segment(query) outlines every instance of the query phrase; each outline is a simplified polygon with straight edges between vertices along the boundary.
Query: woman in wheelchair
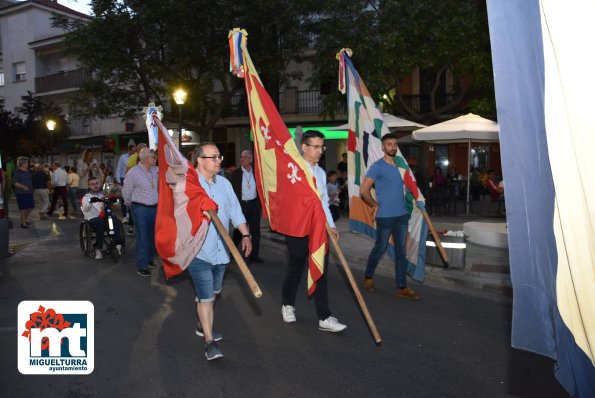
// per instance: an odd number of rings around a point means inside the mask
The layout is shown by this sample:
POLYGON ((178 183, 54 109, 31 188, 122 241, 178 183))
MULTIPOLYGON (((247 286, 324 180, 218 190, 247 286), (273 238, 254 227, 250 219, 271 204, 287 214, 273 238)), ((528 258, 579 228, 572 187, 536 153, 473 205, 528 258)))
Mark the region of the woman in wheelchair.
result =
MULTIPOLYGON (((104 200, 104 195, 101 191, 101 183, 97 177, 90 177, 88 182, 89 192, 83 197, 81 207, 85 220, 94 228, 96 233, 95 252, 95 259, 99 260, 103 258, 102 250, 104 245, 104 239, 105 231, 109 230, 108 221, 106 214, 104 200)), ((111 214, 113 225, 113 236, 115 244, 115 250, 117 250, 118 256, 122 254, 123 242, 121 231, 121 222, 115 215, 111 214)))

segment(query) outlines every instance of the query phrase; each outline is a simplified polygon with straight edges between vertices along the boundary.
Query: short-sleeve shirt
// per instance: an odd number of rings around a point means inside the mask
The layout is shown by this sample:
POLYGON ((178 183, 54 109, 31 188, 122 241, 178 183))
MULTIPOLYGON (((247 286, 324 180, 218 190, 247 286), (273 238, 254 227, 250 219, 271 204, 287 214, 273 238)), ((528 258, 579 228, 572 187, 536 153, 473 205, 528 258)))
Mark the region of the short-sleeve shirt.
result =
POLYGON ((15 193, 23 193, 32 192, 33 190, 32 177, 32 173, 29 171, 24 171, 18 168, 14 171, 13 182, 18 183, 24 185, 28 188, 28 191, 22 190, 21 188, 15 187, 15 193))
POLYGON ((374 163, 367 171, 366 176, 375 181, 376 199, 379 205, 378 211, 376 217, 379 218, 398 217, 408 213, 405 200, 403 180, 397 167, 388 164, 381 158, 374 163))

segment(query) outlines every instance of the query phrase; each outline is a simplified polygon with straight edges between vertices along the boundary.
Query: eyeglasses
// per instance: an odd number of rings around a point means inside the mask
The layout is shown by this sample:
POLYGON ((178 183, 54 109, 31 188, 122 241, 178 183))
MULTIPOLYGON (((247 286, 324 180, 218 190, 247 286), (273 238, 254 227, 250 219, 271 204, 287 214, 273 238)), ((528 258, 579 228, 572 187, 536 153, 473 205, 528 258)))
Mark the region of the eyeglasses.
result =
POLYGON ((320 149, 323 152, 327 151, 326 150, 326 146, 320 145, 318 145, 304 144, 309 147, 313 147, 316 150, 320 149))
POLYGON ((225 156, 218 154, 220 155, 208 156, 202 156, 199 158, 206 159, 212 159, 213 163, 214 162, 218 161, 216 160, 223 161, 224 157, 225 156))

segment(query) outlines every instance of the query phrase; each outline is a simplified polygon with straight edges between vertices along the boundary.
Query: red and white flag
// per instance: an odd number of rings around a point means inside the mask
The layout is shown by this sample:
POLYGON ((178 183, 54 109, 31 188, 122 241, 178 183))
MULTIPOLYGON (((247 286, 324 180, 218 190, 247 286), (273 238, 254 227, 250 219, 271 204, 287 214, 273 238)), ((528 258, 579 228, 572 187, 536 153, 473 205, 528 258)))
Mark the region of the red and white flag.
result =
POLYGON ((197 173, 190 163, 178 150, 164 125, 160 121, 154 104, 150 104, 146 111, 148 132, 157 132, 159 180, 159 194, 155 232, 155 247, 163 262, 166 277, 170 278, 184 271, 201 248, 207 233, 209 220, 202 212, 208 210, 217 210, 218 206, 206 193, 199 182, 197 173))

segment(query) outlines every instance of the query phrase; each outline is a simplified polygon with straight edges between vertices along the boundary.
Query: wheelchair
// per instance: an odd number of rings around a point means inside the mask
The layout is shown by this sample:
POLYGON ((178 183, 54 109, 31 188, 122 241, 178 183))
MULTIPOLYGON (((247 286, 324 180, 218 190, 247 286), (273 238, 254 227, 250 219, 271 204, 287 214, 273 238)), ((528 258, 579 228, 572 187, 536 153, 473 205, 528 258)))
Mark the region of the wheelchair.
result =
MULTIPOLYGON (((106 215, 106 224, 104 242, 102 250, 107 256, 111 256, 114 262, 118 262, 121 256, 116 247, 115 235, 114 230, 115 224, 113 223, 111 203, 118 200, 116 196, 109 195, 102 198, 91 198, 91 202, 103 202, 106 215)), ((82 253, 86 256, 94 257, 96 249, 94 247, 96 239, 96 229, 88 220, 84 219, 81 222, 79 232, 79 240, 82 253)), ((123 224, 119 223, 122 249, 122 254, 124 254, 125 248, 125 236, 123 224)))

